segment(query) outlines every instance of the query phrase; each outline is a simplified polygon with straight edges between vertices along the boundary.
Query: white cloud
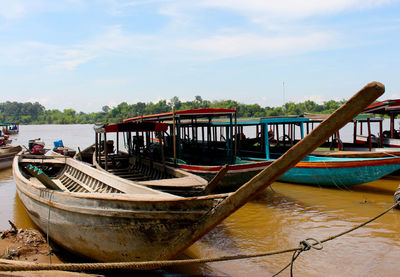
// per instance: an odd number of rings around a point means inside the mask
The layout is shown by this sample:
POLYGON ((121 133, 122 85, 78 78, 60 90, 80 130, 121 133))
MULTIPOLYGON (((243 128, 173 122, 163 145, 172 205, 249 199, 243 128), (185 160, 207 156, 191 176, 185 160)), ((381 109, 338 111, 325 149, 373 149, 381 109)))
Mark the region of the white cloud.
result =
POLYGON ((84 5, 84 1, 80 0, 61 0, 57 1, 43 0, 14 0, 10 1, 1 1, 3 2, 7 2, 0 5, 0 17, 8 19, 18 19, 28 15, 40 12, 49 11, 60 11, 68 9, 75 9, 84 5))
POLYGON ((356 10, 384 5, 393 2, 390 0, 326 0, 322 1, 318 0, 281 0, 277 1, 273 0, 249 0, 245 1, 239 0, 204 0, 202 1, 198 1, 198 6, 221 8, 235 11, 238 13, 250 16, 256 19, 265 18, 263 19, 272 18, 298 19, 316 15, 321 15, 330 14, 352 9, 356 10))
POLYGON ((29 102, 33 103, 37 102, 44 106, 48 105, 47 104, 51 103, 50 99, 45 97, 41 97, 39 98, 36 97, 32 98, 27 99, 29 100, 24 99, 23 102, 29 102))
POLYGON ((260 54, 269 56, 273 56, 278 54, 297 53, 307 52, 333 46, 337 40, 337 37, 332 33, 315 32, 306 34, 281 36, 264 36, 252 34, 226 35, 218 35, 202 39, 181 41, 179 43, 180 46, 198 51, 208 52, 213 54, 219 58, 225 58, 245 55, 260 54))
POLYGON ((314 102, 318 104, 322 104, 327 101, 329 100, 333 100, 334 98, 330 97, 332 98, 327 99, 326 96, 320 95, 304 95, 300 97, 296 96, 294 99, 290 99, 285 102, 287 102, 291 101, 295 103, 299 103, 304 102, 308 100, 314 101, 314 102))
MULTIPOLYGON (((81 42, 69 45, 59 45, 50 43, 34 42, 14 42, 9 45, 0 45, 0 64, 14 64, 35 63, 51 69, 62 69, 73 70, 82 65, 94 60, 106 57, 117 56, 129 58, 134 57, 163 60, 189 60, 204 61, 242 56, 257 55, 264 57, 270 57, 278 55, 290 55, 334 48, 351 44, 351 40, 346 41, 340 32, 331 30, 323 26, 304 26, 299 19, 312 16, 317 16, 354 9, 369 8, 390 3, 390 0, 323 0, 287 0, 273 1, 251 0, 246 1, 236 0, 195 0, 180 1, 168 0, 132 1, 128 2, 108 0, 104 0, 99 2, 105 7, 134 7, 140 5, 156 5, 156 11, 171 18, 170 22, 158 30, 146 35, 125 32, 122 25, 111 26, 81 42), (271 32, 222 27, 210 29, 195 23, 197 13, 208 11, 205 9, 225 9, 247 17, 252 21, 264 24, 268 20, 268 30, 275 29, 280 32, 271 32), (292 22, 280 24, 282 18, 290 19, 292 22)), ((30 1, 26 0, 17 0, 11 2, 9 10, 7 4, 0 8, 0 16, 9 18, 22 16, 32 9, 37 11, 66 8, 68 3, 74 6, 90 5, 82 0, 67 0, 54 3, 47 0, 30 1)))

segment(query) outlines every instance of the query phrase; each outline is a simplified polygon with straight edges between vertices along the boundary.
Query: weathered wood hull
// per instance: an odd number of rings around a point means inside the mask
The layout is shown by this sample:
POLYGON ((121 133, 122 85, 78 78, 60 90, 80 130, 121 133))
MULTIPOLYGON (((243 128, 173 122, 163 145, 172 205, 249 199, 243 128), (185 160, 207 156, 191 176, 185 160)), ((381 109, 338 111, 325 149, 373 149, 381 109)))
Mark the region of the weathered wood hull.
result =
MULTIPOLYGON (((50 238, 63 247, 72 252, 100 261, 135 261, 169 259, 194 242, 193 238, 184 231, 198 221, 224 199, 226 195, 191 198, 185 198, 163 193, 139 186, 135 188, 138 193, 91 193, 56 191, 45 188, 26 178, 22 172, 18 161, 20 157, 15 157, 13 167, 13 172, 18 194, 30 217, 37 226, 44 232, 49 234, 50 238), (185 233, 187 238, 179 239, 182 243, 171 245, 171 241, 177 240, 185 233)), ((92 176, 102 181, 106 182, 112 178, 82 163, 66 158, 67 164, 74 168, 68 173, 90 184, 92 176)))

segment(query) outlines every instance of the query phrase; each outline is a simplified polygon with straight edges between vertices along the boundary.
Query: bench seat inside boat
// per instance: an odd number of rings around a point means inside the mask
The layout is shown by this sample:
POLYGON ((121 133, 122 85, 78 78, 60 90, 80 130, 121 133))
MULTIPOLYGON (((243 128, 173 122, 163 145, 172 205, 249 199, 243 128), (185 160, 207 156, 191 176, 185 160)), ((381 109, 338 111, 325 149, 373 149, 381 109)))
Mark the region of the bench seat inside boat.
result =
POLYGON ((188 177, 176 178, 168 179, 167 183, 166 181, 162 179, 158 180, 140 181, 136 182, 138 184, 148 186, 172 187, 176 187, 178 186, 182 188, 183 187, 193 188, 194 187, 204 187, 204 183, 203 183, 196 179, 191 176, 186 176, 188 177))

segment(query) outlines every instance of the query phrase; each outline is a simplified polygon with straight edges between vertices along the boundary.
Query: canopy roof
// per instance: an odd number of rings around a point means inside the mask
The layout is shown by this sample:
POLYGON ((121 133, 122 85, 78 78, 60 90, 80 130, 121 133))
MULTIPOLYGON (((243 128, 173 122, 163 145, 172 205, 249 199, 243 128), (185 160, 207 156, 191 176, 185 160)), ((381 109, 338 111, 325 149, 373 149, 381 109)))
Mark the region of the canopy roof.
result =
POLYGON ((95 127, 95 131, 98 133, 122 132, 145 132, 152 131, 157 132, 166 131, 168 128, 168 124, 164 123, 160 123, 148 121, 144 122, 125 122, 113 124, 107 124, 95 127))
MULTIPOLYGON (((374 116, 375 115, 362 113, 353 118, 352 122, 359 121, 365 121, 378 122, 383 120, 383 119, 378 117, 374 117, 374 116)), ((321 122, 330 116, 330 114, 312 114, 306 113, 305 112, 304 117, 310 119, 310 122, 321 122)))
POLYGON ((399 114, 400 112, 400 99, 393 99, 391 100, 387 100, 376 103, 373 104, 365 108, 363 112, 366 113, 384 114, 388 115, 389 114, 399 114))
POLYGON ((19 125, 19 122, 3 122, 5 123, 0 123, 0 126, 6 126, 15 125, 19 125))
MULTIPOLYGON (((175 112, 175 116, 184 119, 190 118, 213 117, 232 115, 236 113, 236 109, 212 108, 203 108, 199 109, 192 109, 177 111, 175 112)), ((146 121, 150 121, 171 120, 174 115, 172 111, 167 113, 163 113, 150 115, 146 115, 124 119, 123 122, 146 121)))

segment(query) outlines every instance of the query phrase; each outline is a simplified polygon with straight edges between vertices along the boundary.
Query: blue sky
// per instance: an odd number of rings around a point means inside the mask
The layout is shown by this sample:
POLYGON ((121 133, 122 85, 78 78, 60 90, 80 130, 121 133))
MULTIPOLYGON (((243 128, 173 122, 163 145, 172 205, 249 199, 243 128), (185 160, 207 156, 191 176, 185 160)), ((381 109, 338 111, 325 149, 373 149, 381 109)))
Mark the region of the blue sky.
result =
POLYGON ((155 102, 177 96, 183 101, 192 100, 197 94, 208 100, 232 99, 247 104, 257 103, 263 106, 280 106, 287 101, 300 102, 308 99, 321 103, 325 101, 347 99, 370 81, 380 81, 387 87, 383 99, 400 97, 400 1, 380 0, 282 0, 278 1, 260 0, 187 0, 183 1, 165 0, 135 0, 131 1, 103 0, 86 1, 82 0, 12 0, 3 3, 0 8, 0 63, 1 101, 38 101, 48 109, 73 109, 86 112, 100 111, 103 105, 115 106, 124 101, 130 104, 138 102, 155 102))

